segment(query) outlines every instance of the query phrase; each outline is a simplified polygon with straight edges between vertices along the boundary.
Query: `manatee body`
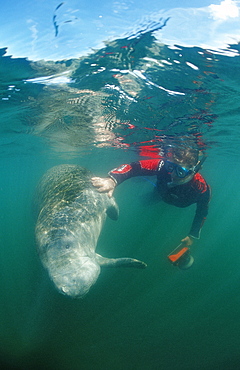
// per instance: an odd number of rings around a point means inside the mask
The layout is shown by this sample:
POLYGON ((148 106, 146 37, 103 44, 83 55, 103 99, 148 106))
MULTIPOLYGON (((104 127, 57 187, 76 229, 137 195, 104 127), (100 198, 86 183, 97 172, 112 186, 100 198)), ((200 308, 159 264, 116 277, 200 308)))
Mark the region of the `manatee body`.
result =
POLYGON ((107 215, 113 219, 118 219, 118 208, 115 202, 114 198, 110 198, 105 194, 99 193, 92 185, 90 180, 93 175, 86 169, 76 165, 61 165, 52 168, 46 172, 39 184, 36 197, 38 210, 38 217, 35 230, 38 253, 44 266, 48 271, 50 277, 60 292, 74 298, 84 296, 96 281, 100 272, 100 266, 122 266, 142 268, 146 267, 146 263, 130 258, 109 259, 101 256, 95 252, 99 235, 107 215))

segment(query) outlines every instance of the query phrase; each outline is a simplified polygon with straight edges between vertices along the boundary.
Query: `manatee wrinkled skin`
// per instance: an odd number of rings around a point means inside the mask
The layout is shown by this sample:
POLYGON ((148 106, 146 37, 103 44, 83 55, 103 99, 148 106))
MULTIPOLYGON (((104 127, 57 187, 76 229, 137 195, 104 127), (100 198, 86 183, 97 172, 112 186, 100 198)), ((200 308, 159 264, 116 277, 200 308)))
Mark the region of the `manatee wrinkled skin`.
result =
POLYGON ((122 266, 142 268, 146 267, 145 263, 131 258, 108 259, 101 256, 95 252, 99 235, 105 221, 107 215, 111 218, 116 220, 118 217, 118 208, 115 202, 114 198, 109 198, 106 194, 100 193, 93 187, 90 180, 92 176, 91 172, 84 168, 77 165, 66 165, 68 164, 54 167, 47 171, 40 182, 37 189, 36 202, 38 210, 38 216, 35 230, 38 254, 44 266, 48 271, 50 277, 60 292, 74 298, 83 297, 89 290, 96 281, 100 272, 100 266, 104 266, 115 267, 122 266))

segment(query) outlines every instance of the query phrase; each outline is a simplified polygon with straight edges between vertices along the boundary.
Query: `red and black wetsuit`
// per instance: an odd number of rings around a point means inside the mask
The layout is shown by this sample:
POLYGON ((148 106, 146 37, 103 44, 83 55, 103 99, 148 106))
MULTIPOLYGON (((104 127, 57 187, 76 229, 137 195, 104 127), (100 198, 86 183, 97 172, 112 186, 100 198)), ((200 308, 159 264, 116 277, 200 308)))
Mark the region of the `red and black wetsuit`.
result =
POLYGON ((127 179, 136 176, 146 176, 157 175, 157 180, 156 187, 163 201, 178 207, 186 207, 196 203, 197 205, 195 216, 191 227, 189 235, 198 239, 200 235, 201 228, 205 220, 208 213, 208 207, 210 199, 210 188, 203 177, 197 172, 190 181, 184 184, 171 187, 168 184, 172 181, 171 176, 167 171, 164 164, 164 160, 160 159, 153 159, 149 160, 142 160, 129 164, 125 164, 109 172, 109 176, 113 178, 118 185, 127 179))

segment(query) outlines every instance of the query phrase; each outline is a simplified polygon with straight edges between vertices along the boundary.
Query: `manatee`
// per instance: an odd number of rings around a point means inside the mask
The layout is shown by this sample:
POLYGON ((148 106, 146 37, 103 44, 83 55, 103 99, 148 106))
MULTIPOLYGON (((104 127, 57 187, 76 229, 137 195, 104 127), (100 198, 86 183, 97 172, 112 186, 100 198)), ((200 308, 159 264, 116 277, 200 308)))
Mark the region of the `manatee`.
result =
POLYGON ((57 289, 62 293, 73 298, 83 297, 87 294, 89 290, 97 280, 100 273, 101 267, 117 267, 122 266, 127 267, 146 268, 145 262, 130 258, 105 258, 96 252, 97 243, 107 215, 113 220, 117 220, 119 212, 118 207, 113 197, 109 198, 106 194, 98 192, 92 185, 90 180, 92 176, 91 172, 87 169, 77 165, 73 165, 63 164, 52 168, 47 171, 42 178, 37 188, 36 201, 38 214, 35 231, 37 248, 38 253, 43 265, 47 270, 50 277, 57 289))

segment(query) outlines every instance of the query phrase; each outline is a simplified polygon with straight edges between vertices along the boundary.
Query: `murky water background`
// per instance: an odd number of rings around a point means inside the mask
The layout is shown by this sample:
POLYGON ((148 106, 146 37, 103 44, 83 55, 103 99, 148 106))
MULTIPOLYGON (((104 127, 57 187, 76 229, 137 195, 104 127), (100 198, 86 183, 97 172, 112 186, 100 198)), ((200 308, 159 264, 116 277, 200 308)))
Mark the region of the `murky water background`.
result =
POLYGON ((158 369, 237 369, 240 363, 239 350, 239 321, 240 301, 238 293, 239 285, 239 173, 239 44, 231 44, 223 54, 197 47, 177 46, 173 48, 155 41, 154 30, 165 26, 165 18, 127 36, 107 42, 105 46, 80 58, 56 61, 35 61, 7 56, 3 48, 0 63, 1 85, 0 193, 1 197, 0 250, 0 283, 1 289, 0 312, 0 354, 2 367, 9 369, 158 369), (96 175, 105 176, 110 169, 122 163, 153 156, 162 141, 176 136, 182 140, 192 137, 208 155, 202 173, 212 187, 213 196, 208 217, 199 240, 191 248, 196 262, 190 270, 182 271, 170 265, 166 258, 169 253, 188 232, 196 208, 178 209, 163 203, 149 204, 145 200, 154 187, 147 179, 133 178, 116 189, 115 196, 120 208, 120 219, 116 222, 107 220, 99 241, 98 253, 110 257, 130 256, 143 260, 149 265, 146 270, 109 269, 103 270, 97 282, 83 300, 72 300, 58 293, 54 288, 42 266, 35 251, 34 230, 35 219, 32 204, 35 188, 42 174, 53 165, 64 163, 76 163, 87 167, 96 175))

